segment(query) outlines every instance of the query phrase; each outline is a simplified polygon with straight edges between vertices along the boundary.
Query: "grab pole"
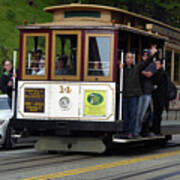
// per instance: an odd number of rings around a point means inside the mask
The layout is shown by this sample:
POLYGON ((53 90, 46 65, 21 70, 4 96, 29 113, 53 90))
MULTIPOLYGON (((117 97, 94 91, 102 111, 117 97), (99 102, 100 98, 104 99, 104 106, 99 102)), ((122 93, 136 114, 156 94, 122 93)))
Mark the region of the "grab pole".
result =
POLYGON ((14 50, 13 53, 13 78, 12 76, 13 81, 12 94, 12 117, 14 115, 15 109, 15 93, 16 79, 16 75, 15 77, 16 71, 16 66, 17 54, 17 50, 14 50))
MULTIPOLYGON (((120 68, 120 79, 119 77, 120 80, 119 85, 120 83, 119 92, 120 90, 119 103, 119 120, 122 120, 122 105, 123 91, 123 68, 120 68)), ((121 59, 120 63, 123 64, 124 62, 124 53, 125 52, 121 51, 121 59)))

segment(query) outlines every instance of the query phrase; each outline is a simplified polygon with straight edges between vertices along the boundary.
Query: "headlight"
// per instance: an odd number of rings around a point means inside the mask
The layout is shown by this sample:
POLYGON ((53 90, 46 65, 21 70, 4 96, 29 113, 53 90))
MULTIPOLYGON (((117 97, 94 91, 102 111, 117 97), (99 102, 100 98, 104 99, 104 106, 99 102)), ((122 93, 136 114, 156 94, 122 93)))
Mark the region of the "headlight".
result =
POLYGON ((6 120, 0 120, 0 125, 2 125, 5 121, 6 120))

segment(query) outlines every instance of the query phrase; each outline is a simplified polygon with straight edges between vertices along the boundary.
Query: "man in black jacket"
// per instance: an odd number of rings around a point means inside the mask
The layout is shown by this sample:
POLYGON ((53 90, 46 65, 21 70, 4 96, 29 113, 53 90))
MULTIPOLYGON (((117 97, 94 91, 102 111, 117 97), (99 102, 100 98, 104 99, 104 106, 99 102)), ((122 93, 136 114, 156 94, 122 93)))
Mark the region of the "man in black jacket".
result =
MULTIPOLYGON (((140 72, 144 69, 152 62, 153 58, 153 57, 157 51, 156 46, 152 46, 150 50, 151 54, 147 60, 141 62, 136 65, 134 65, 134 57, 132 53, 130 52, 127 53, 125 59, 124 73, 123 92, 123 105, 122 109, 123 121, 123 129, 126 138, 133 138, 133 136, 136 136, 135 131, 136 118, 138 101, 139 96, 143 95, 142 94, 142 92, 140 82, 140 72)), ((120 69, 121 68, 124 66, 120 65, 120 69)))
MULTIPOLYGON (((152 111, 152 93, 153 89, 152 76, 155 74, 156 70, 156 66, 154 62, 153 62, 150 64, 142 71, 140 76, 141 86, 143 94, 139 98, 138 104, 137 115, 135 131, 135 136, 139 137, 141 132, 142 137, 143 136, 147 136, 150 135, 149 130, 149 128, 152 123, 152 118, 149 117, 147 121, 146 116, 147 111, 151 111, 149 112, 152 116, 153 109, 152 111)), ((148 58, 150 54, 150 50, 149 49, 145 49, 143 52, 142 59, 144 61, 146 61, 148 58)))
POLYGON ((7 60, 4 61, 4 64, 3 71, 2 75, 0 79, 0 89, 1 89, 3 93, 7 94, 9 99, 8 98, 8 102, 11 109, 12 101, 12 89, 13 83, 12 76, 13 78, 12 66, 11 61, 7 59, 7 60))
POLYGON ((153 78, 153 83, 155 86, 156 87, 152 94, 153 100, 154 111, 154 115, 152 131, 156 134, 158 135, 161 134, 161 128, 160 128, 162 117, 163 110, 167 107, 168 101, 168 80, 166 72, 163 69, 162 64, 162 60, 158 60, 154 63, 156 63, 156 67, 157 71, 154 75, 153 78))

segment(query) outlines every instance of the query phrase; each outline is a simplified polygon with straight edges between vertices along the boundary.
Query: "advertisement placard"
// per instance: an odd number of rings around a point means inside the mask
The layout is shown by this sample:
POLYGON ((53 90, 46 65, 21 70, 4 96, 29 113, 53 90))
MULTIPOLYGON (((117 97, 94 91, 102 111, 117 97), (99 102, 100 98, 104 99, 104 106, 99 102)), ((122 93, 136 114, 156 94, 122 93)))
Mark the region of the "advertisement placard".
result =
POLYGON ((35 113, 40 113, 44 112, 45 102, 45 89, 40 89, 30 88, 26 88, 24 91, 24 112, 35 113))
POLYGON ((85 90, 84 93, 84 115, 87 116, 106 116, 106 91, 104 90, 85 90))

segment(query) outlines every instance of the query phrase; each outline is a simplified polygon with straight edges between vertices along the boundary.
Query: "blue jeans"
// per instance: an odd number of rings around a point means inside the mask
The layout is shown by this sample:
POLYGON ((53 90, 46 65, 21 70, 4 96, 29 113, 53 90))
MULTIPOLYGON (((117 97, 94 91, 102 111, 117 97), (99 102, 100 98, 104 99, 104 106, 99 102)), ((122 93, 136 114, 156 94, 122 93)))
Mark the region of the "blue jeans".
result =
POLYGON ((137 105, 138 103, 138 96, 134 96, 132 97, 123 97, 122 115, 123 119, 123 129, 124 133, 126 133, 134 135, 134 130, 136 129, 134 129, 136 122, 137 105))
POLYGON ((8 104, 10 108, 11 110, 12 108, 12 98, 8 97, 8 104))
POLYGON ((146 112, 150 104, 151 106, 152 102, 152 98, 151 95, 143 95, 139 97, 137 112, 136 120, 135 129, 135 136, 138 136, 140 134, 142 127, 142 123, 146 112))

